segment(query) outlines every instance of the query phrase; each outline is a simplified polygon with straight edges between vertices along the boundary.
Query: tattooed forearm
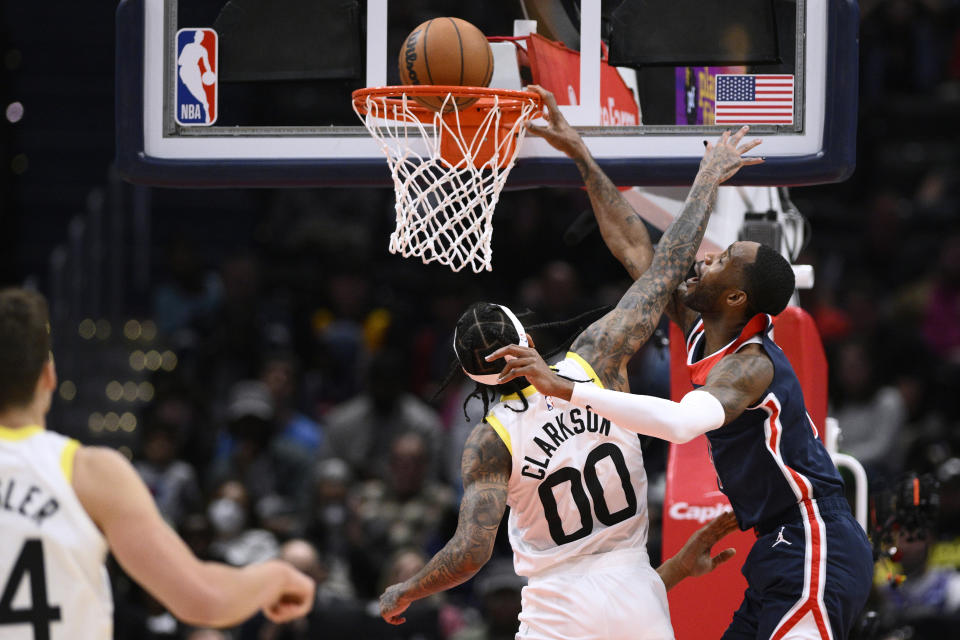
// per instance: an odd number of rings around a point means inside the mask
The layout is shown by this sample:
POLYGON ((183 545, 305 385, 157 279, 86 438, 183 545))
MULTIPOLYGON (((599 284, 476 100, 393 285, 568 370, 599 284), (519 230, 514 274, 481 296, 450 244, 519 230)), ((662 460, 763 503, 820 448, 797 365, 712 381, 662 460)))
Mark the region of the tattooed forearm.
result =
POLYGON ((645 225, 640 217, 618 189, 596 164, 584 147, 582 154, 573 159, 582 176, 601 234, 608 249, 623 265, 634 280, 640 277, 650 265, 654 251, 645 225))
POLYGON ((750 350, 736 353, 723 357, 712 369, 702 390, 707 391, 717 398, 724 407, 727 423, 742 414, 744 410, 760 401, 762 395, 772 382, 774 371, 773 363, 766 354, 759 350, 750 350))
POLYGON ((615 309, 589 327, 573 344, 572 349, 592 364, 602 383, 609 388, 627 390, 626 363, 654 331, 668 299, 690 267, 702 240, 710 212, 715 202, 720 173, 705 166, 698 175, 681 213, 665 232, 655 251, 651 267, 628 290, 615 309))
POLYGON ((494 430, 485 422, 475 427, 465 444, 461 466, 465 492, 460 507, 458 525, 455 535, 429 562, 419 573, 405 583, 404 597, 415 600, 455 586, 469 579, 485 564, 491 555, 498 528, 505 510, 508 486, 511 469, 511 454, 494 430))

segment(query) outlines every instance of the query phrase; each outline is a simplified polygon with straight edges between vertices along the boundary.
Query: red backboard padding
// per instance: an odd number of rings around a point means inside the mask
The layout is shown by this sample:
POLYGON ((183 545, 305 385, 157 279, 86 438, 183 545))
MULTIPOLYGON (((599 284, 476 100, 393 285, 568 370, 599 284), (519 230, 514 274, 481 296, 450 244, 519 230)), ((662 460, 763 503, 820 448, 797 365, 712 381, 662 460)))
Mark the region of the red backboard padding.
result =
MULTIPOLYGON (((737 548, 737 556, 706 577, 685 580, 669 593, 671 616, 677 640, 695 640, 719 638, 728 625, 747 585, 739 571, 755 539, 753 531, 733 533, 714 549, 737 548)), ((671 445, 668 461, 663 520, 663 557, 667 558, 676 553, 692 532, 730 504, 718 489, 714 468, 709 457, 706 437, 702 436, 684 445, 671 445)), ((822 437, 827 411, 827 364, 821 341, 811 316, 798 307, 789 307, 774 320, 774 338, 789 358, 801 383, 807 408, 822 437)), ((670 323, 671 370, 671 396, 677 401, 692 388, 686 368, 685 339, 678 327, 670 323)))
MULTIPOLYGON (((560 42, 556 42, 532 33, 527 40, 527 54, 530 62, 533 81, 553 93, 559 105, 579 104, 580 74, 580 59, 579 52, 569 49, 560 42)), ((601 123, 608 126, 625 125, 639 125, 639 108, 633 94, 615 68, 606 63, 606 54, 601 63, 601 123)))

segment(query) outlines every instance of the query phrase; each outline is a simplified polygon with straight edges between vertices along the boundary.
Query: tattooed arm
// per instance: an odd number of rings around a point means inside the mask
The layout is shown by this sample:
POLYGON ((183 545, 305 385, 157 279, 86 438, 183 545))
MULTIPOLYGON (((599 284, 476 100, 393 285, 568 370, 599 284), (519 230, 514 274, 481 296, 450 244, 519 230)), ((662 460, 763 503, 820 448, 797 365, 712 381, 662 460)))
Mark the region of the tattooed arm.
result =
POLYGON ((406 620, 401 614, 412 602, 460 584, 471 578, 490 559, 499 525, 505 511, 508 485, 512 465, 510 452, 490 425, 482 423, 475 427, 465 443, 461 465, 464 488, 464 494, 461 502, 457 529, 452 539, 412 578, 387 588, 380 598, 381 616, 390 624, 401 624, 406 620))
POLYGON ((594 160, 579 134, 568 123, 560 111, 552 93, 535 84, 526 88, 540 95, 547 108, 545 116, 549 126, 527 125, 528 132, 543 138, 553 146, 573 159, 583 178, 604 242, 613 255, 620 261, 634 280, 640 277, 650 265, 653 258, 653 248, 643 220, 626 200, 618 189, 603 172, 594 160))
POLYGON ((680 283, 692 263, 703 236, 710 211, 715 201, 718 185, 736 173, 740 167, 762 162, 761 158, 743 158, 742 154, 759 144, 759 140, 739 145, 748 128, 744 127, 732 135, 726 131, 715 145, 708 145, 698 173, 681 213, 665 232, 656 249, 651 267, 633 284, 613 310, 590 326, 576 340, 570 348, 591 364, 605 388, 628 391, 626 363, 646 341, 655 329, 669 297, 680 283))
POLYGON ((713 368, 707 378, 706 383, 700 390, 709 393, 719 401, 725 413, 725 424, 740 416, 744 410, 762 400, 761 396, 772 383, 774 372, 773 364, 769 357, 759 345, 751 344, 737 352, 723 357, 713 368))

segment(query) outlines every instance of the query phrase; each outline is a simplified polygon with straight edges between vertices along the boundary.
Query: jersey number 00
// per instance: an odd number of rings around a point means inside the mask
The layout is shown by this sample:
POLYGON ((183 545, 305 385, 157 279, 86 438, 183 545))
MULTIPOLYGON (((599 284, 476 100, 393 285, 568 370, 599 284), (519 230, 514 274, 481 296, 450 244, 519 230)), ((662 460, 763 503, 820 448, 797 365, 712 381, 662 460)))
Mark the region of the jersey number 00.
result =
POLYGON ((630 480, 630 475, 621 450, 614 444, 608 442, 595 447, 587 456, 582 473, 574 467, 563 467, 548 475, 540 485, 538 490, 551 536, 556 544, 560 545, 575 541, 588 536, 593 530, 594 525, 593 512, 599 522, 607 526, 613 526, 635 515, 637 511, 637 497, 630 480), (609 457, 617 472, 627 504, 621 509, 611 514, 604 494, 604 488, 598 476, 597 463, 609 457), (580 516, 581 528, 571 533, 565 534, 553 488, 569 481, 571 496, 580 516), (592 510, 586 495, 587 490, 590 494, 593 504, 592 510))

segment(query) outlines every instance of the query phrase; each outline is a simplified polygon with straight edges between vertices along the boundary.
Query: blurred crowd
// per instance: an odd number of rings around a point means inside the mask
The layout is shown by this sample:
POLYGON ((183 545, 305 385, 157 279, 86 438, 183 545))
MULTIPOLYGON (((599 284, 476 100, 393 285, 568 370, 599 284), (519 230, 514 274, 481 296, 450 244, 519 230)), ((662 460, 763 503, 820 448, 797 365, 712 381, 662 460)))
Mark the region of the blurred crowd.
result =
MULTIPOLYGON (((154 375, 155 397, 142 411, 135 463, 165 517, 200 557, 241 565, 280 555, 314 577, 319 585, 317 607, 306 620, 281 628, 259 618, 227 632, 186 629, 116 568, 117 638, 220 640, 379 638, 479 640, 514 637, 523 581, 512 570, 508 543, 501 534, 494 558, 475 581, 412 606, 405 626, 382 623, 375 600, 384 587, 414 574, 456 529, 459 486, 459 453, 470 428, 482 418, 482 406, 467 400, 474 384, 457 375, 450 346, 455 320, 469 303, 482 298, 530 311, 531 324, 563 319, 616 300, 628 284, 625 273, 607 253, 598 234, 564 234, 589 204, 582 191, 543 189, 505 193, 498 206, 494 232, 495 274, 451 274, 441 267, 427 268, 386 254, 393 198, 388 190, 294 190, 271 193, 249 242, 213 261, 187 233, 170 242, 150 306, 162 340, 179 357, 177 368, 154 375)), ((801 302, 817 322, 830 362, 831 412, 842 428, 841 449, 861 460, 877 489, 908 471, 932 475, 940 482, 940 513, 935 529, 898 539, 898 554, 879 565, 873 618, 861 637, 934 639, 960 621, 960 268, 960 6, 956 0, 864 0, 861 4, 861 124, 857 173, 844 185, 792 190, 792 198, 812 224, 813 238, 798 261, 815 266, 816 287, 801 293, 801 302)), ((633 360, 633 390, 666 396, 669 361, 661 333, 633 360)), ((659 556, 658 503, 661 499, 666 446, 649 441, 645 457, 651 482, 651 556, 659 556)), ((564 336, 533 333, 538 345, 558 344, 564 336)))

